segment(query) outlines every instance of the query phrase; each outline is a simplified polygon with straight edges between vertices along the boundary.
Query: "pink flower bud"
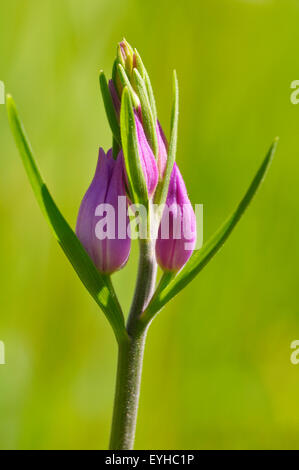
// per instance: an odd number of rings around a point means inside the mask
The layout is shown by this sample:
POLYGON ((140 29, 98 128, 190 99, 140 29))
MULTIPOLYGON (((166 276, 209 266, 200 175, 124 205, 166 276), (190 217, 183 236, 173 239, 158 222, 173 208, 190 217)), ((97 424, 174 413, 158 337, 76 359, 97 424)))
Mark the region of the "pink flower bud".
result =
POLYGON ((127 228, 129 223, 129 219, 127 211, 127 202, 124 182, 123 161, 121 154, 114 160, 110 149, 106 155, 103 149, 100 149, 97 167, 93 180, 82 201, 77 219, 76 234, 87 252, 100 272, 105 273, 111 273, 122 268, 128 260, 130 249, 130 239, 127 233, 127 228))
POLYGON ((138 149, 142 167, 148 191, 149 197, 152 197, 154 193, 158 183, 158 169, 156 160, 152 150, 149 144, 145 135, 143 127, 139 118, 137 112, 135 112, 135 120, 137 136, 138 144, 138 149))
POLYGON ((166 204, 159 229, 156 245, 156 256, 159 266, 166 271, 178 272, 186 263, 190 257, 195 247, 196 239, 196 221, 195 214, 189 199, 184 181, 176 163, 175 162, 170 182, 166 204))

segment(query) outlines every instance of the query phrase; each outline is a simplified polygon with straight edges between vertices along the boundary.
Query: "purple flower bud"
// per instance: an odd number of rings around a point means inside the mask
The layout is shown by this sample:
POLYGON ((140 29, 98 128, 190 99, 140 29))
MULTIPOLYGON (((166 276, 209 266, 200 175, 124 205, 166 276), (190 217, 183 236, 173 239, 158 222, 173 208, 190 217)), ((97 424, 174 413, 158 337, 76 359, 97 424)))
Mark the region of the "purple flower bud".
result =
POLYGON ((157 186, 159 177, 158 172, 158 168, 156 160, 154 155, 145 135, 144 130, 138 115, 135 111, 135 119, 139 153, 142 167, 148 191, 149 197, 153 195, 157 186))
MULTIPOLYGON (((153 195, 157 185, 159 176, 158 168, 156 160, 151 148, 148 142, 142 125, 141 118, 141 114, 140 110, 135 111, 135 120, 138 144, 138 149, 141 161, 141 163, 147 186, 149 197, 153 195)), ((121 104, 113 81, 111 79, 109 82, 109 88, 112 99, 116 113, 119 118, 121 104)), ((161 136, 160 141, 161 152, 163 155, 163 159, 165 159, 164 168, 165 168, 167 153, 161 136)), ((162 130, 161 131, 165 140, 164 134, 162 130)), ((158 132, 158 126, 157 129, 158 132)))
POLYGON ((177 272, 183 267, 190 257, 195 247, 196 239, 196 220, 194 212, 188 196, 184 181, 176 163, 175 163, 172 173, 169 188, 166 204, 159 229, 156 245, 156 257, 159 265, 163 270, 168 271, 177 272))
POLYGON ((96 171, 93 180, 82 201, 77 219, 76 234, 89 255, 100 272, 105 273, 111 273, 123 267, 128 259, 130 251, 130 239, 127 233, 127 229, 129 222, 127 207, 127 202, 124 182, 123 161, 121 153, 114 161, 111 149, 106 155, 103 149, 100 149, 96 171), (99 236, 99 224, 101 224, 101 231, 99 236))

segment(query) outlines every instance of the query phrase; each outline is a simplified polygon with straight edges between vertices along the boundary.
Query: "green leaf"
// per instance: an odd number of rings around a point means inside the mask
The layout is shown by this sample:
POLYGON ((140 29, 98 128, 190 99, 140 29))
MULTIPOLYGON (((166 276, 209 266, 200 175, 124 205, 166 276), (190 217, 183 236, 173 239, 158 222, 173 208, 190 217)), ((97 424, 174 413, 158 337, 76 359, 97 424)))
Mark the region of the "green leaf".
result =
POLYGON ((114 137, 112 140, 112 154, 114 159, 116 160, 119 153, 121 149, 120 145, 119 144, 114 137))
POLYGON ((155 199, 155 203, 160 205, 164 205, 166 201, 168 192, 169 185, 174 163, 176 158, 177 142, 178 127, 179 107, 179 93, 178 82, 176 72, 175 70, 173 73, 173 99, 171 117, 171 132, 168 152, 167 163, 164 177, 163 181, 159 183, 156 194, 155 199))
POLYGON ((136 58, 136 67, 145 83, 150 104, 152 110, 153 118, 156 123, 157 120, 157 112, 155 100, 153 91, 150 79, 148 73, 138 52, 135 48, 134 51, 136 58))
POLYGON ((121 130, 122 146, 123 150, 130 197, 134 204, 142 204, 147 206, 148 200, 148 195, 146 183, 142 168, 138 149, 138 145, 136 128, 134 112, 131 98, 127 87, 125 87, 122 94, 121 112, 120 115, 121 130))
POLYGON ((123 315, 109 277, 100 274, 75 234, 57 207, 43 181, 35 162, 30 144, 26 136, 25 131, 17 113, 14 101, 9 94, 7 97, 7 108, 9 121, 14 138, 19 151, 26 171, 33 190, 39 205, 57 240, 82 282, 91 295, 104 312, 112 327, 119 342, 125 334, 125 328, 123 315))
MULTIPOLYGON (((245 195, 234 212, 223 225, 202 248, 194 253, 186 265, 174 279, 170 277, 170 282, 166 282, 162 280, 149 306, 142 316, 141 321, 145 323, 151 320, 156 313, 168 302, 193 280, 198 273, 203 269, 223 245, 246 210, 261 184, 271 163, 273 157, 277 146, 278 139, 275 140, 254 178, 245 195)), ((168 276, 166 272, 165 277, 166 281, 168 276)))
POLYGON ((101 71, 99 77, 100 87, 108 121, 114 138, 120 147, 121 143, 120 128, 113 102, 107 82, 105 75, 103 71, 101 71))
POLYGON ((117 68, 118 72, 118 74, 122 87, 124 88, 126 87, 130 93, 133 104, 135 108, 139 108, 140 103, 139 99, 130 82, 128 77, 124 69, 121 64, 118 64, 117 68))
POLYGON ((143 122, 146 135, 149 141, 151 147, 155 156, 158 157, 158 142, 156 128, 156 123, 154 120, 151 107, 149 101, 147 91, 143 80, 140 74, 137 69, 134 69, 133 74, 133 78, 135 82, 137 90, 138 98, 139 96, 141 106, 143 122))

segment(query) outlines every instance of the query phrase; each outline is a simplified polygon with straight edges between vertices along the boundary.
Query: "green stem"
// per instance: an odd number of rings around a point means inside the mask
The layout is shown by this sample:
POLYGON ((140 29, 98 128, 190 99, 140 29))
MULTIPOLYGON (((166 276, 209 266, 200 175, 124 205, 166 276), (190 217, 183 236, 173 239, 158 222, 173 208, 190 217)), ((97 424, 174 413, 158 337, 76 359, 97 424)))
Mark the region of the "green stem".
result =
POLYGON ((143 325, 145 326, 150 324, 156 314, 158 313, 159 309, 155 311, 156 304, 159 300, 159 298, 160 294, 163 290, 171 281, 171 280, 175 278, 176 274, 177 273, 166 271, 162 275, 156 290, 149 303, 147 307, 143 312, 139 318, 140 326, 143 325))
POLYGON ((130 338, 122 344, 119 344, 118 357, 117 377, 115 397, 113 417, 110 442, 110 450, 129 450, 133 449, 134 443, 141 380, 144 347, 146 336, 146 331, 135 338, 130 338))
POLYGON ((134 296, 127 324, 127 328, 129 335, 135 334, 136 323, 140 316, 144 311, 148 305, 154 291, 157 273, 157 264, 155 260, 154 244, 151 240, 145 239, 147 240, 140 240, 140 253, 138 273, 134 296))
POLYGON ((113 417, 110 441, 110 450, 129 450, 133 449, 135 435, 142 369, 145 342, 147 331, 147 326, 140 322, 140 317, 147 306, 154 291, 157 269, 154 254, 154 248, 153 243, 149 240, 140 240, 140 257, 138 274, 135 293, 127 324, 127 332, 128 334, 127 339, 119 343, 116 387, 113 417))

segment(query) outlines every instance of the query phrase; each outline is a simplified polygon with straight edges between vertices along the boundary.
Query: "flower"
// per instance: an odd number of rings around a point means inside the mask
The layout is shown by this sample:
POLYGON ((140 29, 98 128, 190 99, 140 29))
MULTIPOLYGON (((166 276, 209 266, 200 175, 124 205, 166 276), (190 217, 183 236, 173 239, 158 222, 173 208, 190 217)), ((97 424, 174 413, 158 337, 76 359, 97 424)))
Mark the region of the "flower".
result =
POLYGON ((112 156, 111 148, 106 155, 103 149, 100 148, 97 166, 94 177, 82 201, 77 219, 76 234, 87 252, 100 272, 105 273, 111 273, 122 268, 128 260, 130 249, 130 239, 127 232, 127 228, 129 224, 129 219, 127 209, 127 201, 124 182, 123 161, 121 152, 115 161, 112 156))
MULTIPOLYGON (((109 89, 116 115, 119 122, 122 95, 124 86, 128 88, 133 104, 135 117, 135 121, 139 155, 150 199, 154 194, 159 180, 159 172, 158 165, 161 159, 156 161, 155 155, 146 131, 143 121, 145 111, 141 105, 142 100, 139 100, 139 98, 134 80, 134 71, 138 71, 136 52, 125 39, 118 44, 117 51, 117 55, 113 69, 112 78, 109 82, 109 89)), ((163 145, 162 137, 160 137, 159 126, 157 122, 157 138, 159 138, 158 143, 163 152, 163 145)), ((145 83, 143 81, 144 89, 146 89, 145 83)), ((141 82, 143 80, 140 75, 141 82)), ((165 153, 165 145, 164 147, 164 155, 165 153)))
POLYGON ((166 203, 160 225, 156 242, 156 256, 158 264, 163 270, 173 272, 178 272, 186 263, 192 254, 195 247, 196 239, 196 221, 195 214, 189 199, 184 181, 176 163, 175 163, 172 173, 166 203))
POLYGON ((148 191, 149 197, 152 197, 154 193, 158 183, 159 174, 158 173, 158 168, 156 160, 151 148, 145 135, 143 127, 140 119, 136 111, 135 114, 135 120, 138 146, 138 150, 145 179, 148 191))
MULTIPOLYGON (((146 137, 142 123, 142 119, 140 110, 135 110, 135 121, 137 137, 138 146, 138 150, 143 171, 148 191, 149 197, 152 197, 154 193, 158 183, 159 175, 157 163, 155 157, 146 137)), ((109 80, 109 88, 113 103, 118 119, 119 119, 120 110, 121 104, 113 80, 109 80)), ((161 137, 161 148, 163 152, 163 142, 161 137)), ((166 154, 165 161, 166 162, 167 155, 166 154)))

